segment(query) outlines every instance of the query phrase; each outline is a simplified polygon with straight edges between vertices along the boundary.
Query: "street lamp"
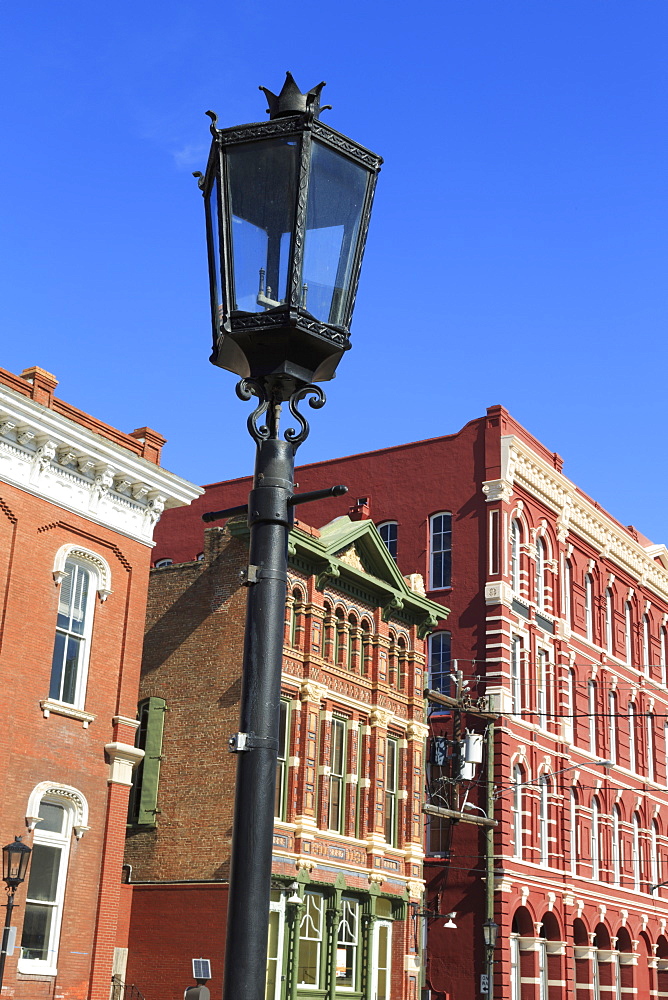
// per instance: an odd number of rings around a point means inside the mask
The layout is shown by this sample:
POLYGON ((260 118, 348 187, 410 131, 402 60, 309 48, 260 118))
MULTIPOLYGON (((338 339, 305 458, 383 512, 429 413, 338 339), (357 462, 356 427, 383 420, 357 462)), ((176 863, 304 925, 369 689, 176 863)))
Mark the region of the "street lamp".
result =
POLYGON ((247 506, 204 514, 205 522, 246 511, 250 530, 247 612, 239 731, 230 741, 231 749, 238 754, 225 962, 224 1000, 260 1000, 264 999, 285 602, 287 577, 287 542, 295 504, 345 492, 343 487, 294 496, 294 456, 310 430, 299 406, 305 399, 316 410, 325 404, 324 392, 314 383, 333 379, 338 362, 349 347, 349 331, 380 158, 319 120, 321 84, 302 94, 289 72, 279 95, 263 89, 269 104, 270 121, 219 129, 215 113, 209 112, 213 139, 205 175, 196 174, 205 204, 213 341, 212 363, 240 376, 236 394, 244 401, 256 396, 257 406, 247 421, 256 449, 254 481, 247 506), (295 426, 279 432, 281 408, 287 401, 295 426))
POLYGON ((0 953, 0 992, 2 989, 6 957, 8 949, 12 910, 14 906, 14 898, 17 888, 25 879, 31 852, 31 848, 23 843, 20 837, 15 837, 14 841, 2 848, 3 881, 5 882, 7 894, 6 915, 3 931, 2 942, 0 953))
POLYGON ((483 924, 483 931, 486 953, 487 979, 487 990, 489 998, 493 998, 493 978, 494 952, 499 928, 493 918, 489 917, 483 924))

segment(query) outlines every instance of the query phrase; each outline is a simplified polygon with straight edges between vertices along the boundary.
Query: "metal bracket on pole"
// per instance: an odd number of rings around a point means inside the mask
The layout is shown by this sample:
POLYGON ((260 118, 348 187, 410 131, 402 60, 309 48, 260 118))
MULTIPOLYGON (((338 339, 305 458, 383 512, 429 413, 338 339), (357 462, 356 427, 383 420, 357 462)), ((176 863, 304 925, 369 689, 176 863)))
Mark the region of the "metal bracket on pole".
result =
MULTIPOLYGON (((337 485, 327 489, 311 491, 301 494, 292 495, 287 501, 288 506, 296 506, 305 503, 318 500, 341 496, 348 492, 348 487, 341 485, 337 485)), ((207 523, 222 519, 244 514, 248 515, 248 505, 245 504, 217 511, 209 512, 202 515, 202 520, 207 523)))
POLYGON ((267 737, 258 737, 251 733, 244 733, 238 732, 227 741, 231 752, 236 753, 243 752, 255 749, 268 749, 278 751, 278 742, 275 738, 267 737))

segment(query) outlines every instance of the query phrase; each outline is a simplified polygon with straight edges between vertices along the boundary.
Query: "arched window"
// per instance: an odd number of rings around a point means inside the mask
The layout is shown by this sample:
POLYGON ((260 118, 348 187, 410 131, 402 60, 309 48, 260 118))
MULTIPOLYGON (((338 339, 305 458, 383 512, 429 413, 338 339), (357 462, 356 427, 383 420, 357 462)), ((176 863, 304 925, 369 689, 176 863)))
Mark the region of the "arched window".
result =
POLYGON ((513 714, 520 715, 523 707, 522 690, 522 639, 518 636, 513 636, 511 640, 511 686, 512 708, 513 714))
POLYGON ((546 728, 548 720, 548 713, 550 705, 549 690, 549 664, 547 650, 538 648, 536 655, 536 705, 537 719, 538 723, 542 728, 546 728))
POLYGON ((341 609, 337 609, 335 616, 334 653, 334 661, 337 666, 347 667, 348 659, 348 646, 349 636, 344 613, 341 609))
POLYGON ((165 557, 155 561, 154 566, 155 569, 165 568, 173 565, 173 559, 165 557))
POLYGON ((550 862, 549 855, 549 794, 550 790, 549 777, 545 774, 540 776, 539 783, 539 791, 540 795, 539 804, 539 842, 540 864, 544 866, 549 866, 550 862))
POLYGON ((451 586, 451 539, 452 531, 451 524, 453 516, 449 513, 443 512, 430 516, 430 590, 443 589, 451 586))
POLYGON ((45 783, 35 789, 28 804, 28 818, 36 822, 26 895, 18 972, 26 974, 56 975, 59 940, 62 921, 70 844, 73 830, 78 833, 86 829, 87 805, 84 797, 75 789, 65 786, 59 787, 45 783))
POLYGON ((632 822, 632 859, 633 869, 634 889, 637 893, 641 889, 642 865, 640 837, 640 821, 637 813, 634 812, 632 822))
POLYGON ((429 687, 446 695, 450 695, 451 647, 451 632, 442 630, 431 634, 428 641, 429 663, 429 687))
POLYGON ((290 619, 290 645, 294 648, 298 648, 302 637, 303 594, 299 588, 295 588, 292 592, 292 603, 290 619))
POLYGON ((595 680, 591 679, 588 682, 588 710, 589 732, 589 748, 591 753, 595 754, 598 752, 597 747, 597 719, 596 715, 597 701, 597 686, 595 680))
POLYGON ((397 642, 397 648, 398 666, 397 670, 398 682, 398 690, 403 691, 405 687, 407 672, 407 649, 405 637, 400 636, 397 642))
POLYGON ((626 600, 624 609, 625 613, 625 658, 627 663, 632 664, 632 610, 631 603, 626 600))
POLYGON ((387 521, 378 525, 378 530, 382 540, 391 556, 396 562, 397 558, 398 526, 396 521, 387 521))
POLYGON ((361 625, 362 658, 361 659, 361 672, 363 676, 370 676, 372 668, 373 649, 371 639, 371 627, 368 620, 363 619, 361 625))
POLYGON ((609 726, 609 750, 608 757, 614 765, 617 761, 617 726, 618 722, 617 715, 617 698, 614 691, 609 691, 608 696, 609 726))
POLYGON ((524 786, 523 788, 524 776, 523 771, 520 765, 516 764, 513 768, 513 826, 514 856, 521 859, 523 855, 523 818, 524 786))
POLYGON ((621 824, 619 808, 616 804, 613 808, 612 817, 612 868, 613 880, 616 885, 621 884, 622 855, 621 857, 621 824))
POLYGON ((666 628, 662 627, 660 631, 660 656, 661 678, 661 683, 666 687, 667 679, 667 673, 666 669, 667 659, 667 641, 666 628))
POLYGON ((650 661, 651 657, 650 648, 650 624, 648 615, 644 613, 642 620, 643 667, 642 668, 644 673, 648 676, 650 675, 650 661))
POLYGON ((578 819, 578 806, 577 793, 575 788, 571 788, 569 804, 570 806, 569 815, 570 823, 570 863, 571 873, 573 876, 577 875, 578 853, 579 847, 578 842, 579 838, 578 819))
POLYGON ((599 814, 599 804, 597 798, 593 798, 591 810, 591 865, 592 879, 596 880, 600 880, 600 837, 599 814))
POLYGON ((565 575, 563 587, 564 591, 564 618, 568 626, 572 627, 572 565, 570 561, 566 559, 565 566, 565 575))
POLYGON ((356 616, 351 613, 348 617, 348 660, 347 665, 349 670, 353 671, 358 669, 359 655, 359 637, 358 622, 356 616))
POLYGON ((589 573, 585 575, 585 630, 586 638, 593 643, 594 635, 594 625, 593 602, 594 598, 593 589, 593 577, 589 573))
POLYGON ((99 588, 99 577, 96 565, 84 558, 77 558, 71 555, 65 560, 63 568, 59 573, 60 587, 58 597, 58 607, 49 692, 49 700, 65 704, 82 710, 84 706, 93 622, 95 593, 99 588))
POLYGON ((540 611, 545 609, 545 598, 546 590, 545 583, 546 561, 546 555, 545 542, 541 537, 537 537, 536 542, 535 586, 535 598, 537 607, 540 611))
POLYGON ((648 712, 646 716, 647 750, 647 775, 650 781, 655 781, 655 761, 654 738, 654 718, 653 713, 648 712))
POLYGON ((514 592, 519 595, 521 588, 521 540, 522 542, 521 527, 519 521, 515 518, 511 520, 510 531, 510 566, 511 586, 514 592))
POLYGON ((653 895, 657 893, 656 887, 662 881, 661 872, 661 861, 659 849, 658 828, 656 820, 653 820, 650 828, 651 842, 650 853, 651 875, 651 883, 652 881, 651 891, 653 895))
POLYGON ((613 655, 613 593, 611 588, 606 588, 606 604, 605 608, 606 616, 605 620, 606 642, 606 650, 608 654, 613 655))
POLYGON ((577 728, 575 724, 575 672, 573 668, 569 668, 566 678, 566 704, 565 711, 566 733, 567 737, 575 743, 576 741, 577 728))
POLYGON ((391 687, 397 687, 398 661, 397 639, 394 632, 390 632, 390 644, 388 652, 388 681, 391 687))
POLYGON ((629 701, 627 711, 628 719, 629 741, 629 767, 631 771, 635 773, 637 769, 636 738, 636 717, 635 704, 629 701))

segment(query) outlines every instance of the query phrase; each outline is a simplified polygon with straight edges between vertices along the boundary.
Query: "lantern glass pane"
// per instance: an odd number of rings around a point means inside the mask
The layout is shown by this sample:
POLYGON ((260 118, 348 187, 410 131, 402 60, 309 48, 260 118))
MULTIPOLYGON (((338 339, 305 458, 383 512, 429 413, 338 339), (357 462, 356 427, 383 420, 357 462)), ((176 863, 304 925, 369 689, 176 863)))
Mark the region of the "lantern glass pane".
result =
POLYGON ((314 140, 312 150, 307 211, 304 259, 302 274, 302 305, 315 318, 328 324, 344 324, 348 294, 353 276, 352 272, 369 174, 363 167, 314 140))
POLYGON ((265 311, 283 304, 287 296, 290 246, 295 214, 299 157, 299 146, 296 138, 278 138, 269 140, 231 146, 227 149, 231 221, 232 247, 234 271, 234 299, 231 310, 252 313, 265 311))
POLYGON ((206 213, 207 233, 210 251, 210 270, 211 290, 215 319, 215 327, 219 332, 222 319, 223 301, 221 286, 221 260, 219 218, 220 192, 220 180, 217 173, 210 187, 205 201, 206 205, 206 213))

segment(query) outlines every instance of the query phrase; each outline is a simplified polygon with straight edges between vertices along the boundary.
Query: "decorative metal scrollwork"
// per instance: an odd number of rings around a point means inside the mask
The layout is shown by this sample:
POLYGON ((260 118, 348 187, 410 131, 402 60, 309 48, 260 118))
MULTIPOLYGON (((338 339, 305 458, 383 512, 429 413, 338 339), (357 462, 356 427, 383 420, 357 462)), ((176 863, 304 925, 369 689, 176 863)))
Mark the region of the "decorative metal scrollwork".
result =
POLYGON ((312 384, 307 384, 292 394, 288 401, 290 412, 300 425, 298 432, 293 427, 286 430, 284 436, 287 441, 297 447, 307 438, 310 428, 306 418, 297 410, 297 404, 304 400, 307 396, 311 396, 308 401, 311 408, 318 409, 325 405, 326 397, 323 391, 319 386, 312 384))
MULTIPOLYGON (((248 417, 247 422, 248 431, 258 446, 265 440, 278 439, 280 432, 280 419, 283 398, 280 385, 269 385, 260 379, 244 378, 236 385, 236 394, 242 401, 248 401, 254 396, 259 400, 258 405, 248 417)), ((307 384, 295 390, 287 399, 290 412, 299 425, 297 429, 291 427, 284 431, 284 439, 296 449, 308 436, 310 428, 306 419, 298 409, 298 404, 308 397, 309 406, 314 409, 320 409, 326 402, 325 394, 319 386, 312 384, 307 384)))

